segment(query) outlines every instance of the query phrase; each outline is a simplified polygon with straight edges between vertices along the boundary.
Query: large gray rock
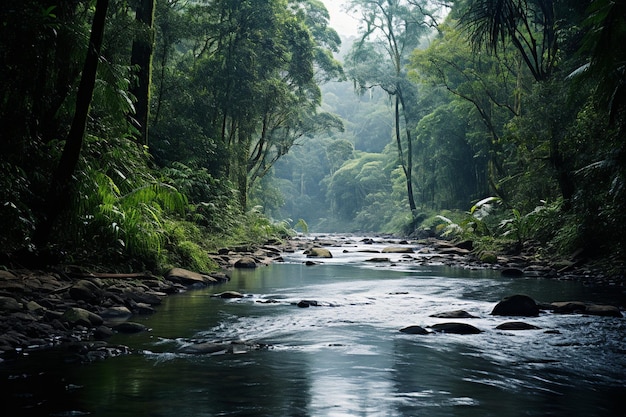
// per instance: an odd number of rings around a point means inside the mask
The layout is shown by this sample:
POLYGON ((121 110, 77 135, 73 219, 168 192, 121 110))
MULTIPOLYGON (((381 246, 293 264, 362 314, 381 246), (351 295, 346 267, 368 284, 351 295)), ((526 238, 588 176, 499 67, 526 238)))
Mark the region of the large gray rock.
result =
POLYGON ((87 310, 80 308, 76 307, 72 307, 67 310, 61 317, 62 321, 69 323, 73 325, 81 325, 87 327, 95 326, 99 326, 103 324, 103 319, 98 315, 87 310))
POLYGON ((515 316, 534 317, 539 315, 539 308, 534 300, 530 297, 525 295, 517 294, 505 298, 498 303, 491 312, 492 315, 507 316, 515 316))
POLYGON ((257 264, 254 258, 250 257, 243 257, 234 262, 234 266, 235 268, 246 269, 252 269, 257 267, 257 264))
POLYGON ((164 277, 166 280, 181 284, 186 286, 199 285, 204 285, 215 284, 221 282, 216 278, 208 275, 195 272, 191 271, 181 268, 173 268, 167 272, 164 277))
POLYGON ((328 258, 332 258, 333 257, 331 252, 327 249, 323 248, 311 248, 303 252, 308 257, 328 258))

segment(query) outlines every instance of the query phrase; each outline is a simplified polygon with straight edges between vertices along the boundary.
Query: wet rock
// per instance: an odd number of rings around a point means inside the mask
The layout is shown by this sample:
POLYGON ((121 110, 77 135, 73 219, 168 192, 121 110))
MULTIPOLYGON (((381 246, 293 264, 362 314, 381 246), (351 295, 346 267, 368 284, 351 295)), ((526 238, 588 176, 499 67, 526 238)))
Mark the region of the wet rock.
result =
POLYGON ((621 312, 617 307, 609 305, 601 305, 591 304, 586 307, 585 314, 600 316, 611 317, 617 317, 622 318, 623 316, 621 312))
POLYGON ((191 271, 181 268, 173 268, 167 272, 164 277, 167 280, 185 285, 185 286, 198 285, 198 284, 203 286, 207 285, 214 284, 221 282, 218 278, 204 274, 199 273, 191 271))
POLYGON ((482 333, 481 330, 471 325, 464 323, 457 323, 451 322, 449 323, 441 323, 430 326, 435 332, 457 334, 475 334, 482 333))
POLYGON ((110 327, 102 325, 98 327, 94 330, 93 335, 95 339, 100 341, 108 339, 114 335, 113 331, 110 327))
POLYGON ((313 306, 317 307, 322 305, 317 301, 315 300, 300 300, 296 305, 301 308, 307 308, 313 306))
POLYGON ((501 270, 501 275, 504 277, 523 277, 524 275, 524 271, 518 268, 506 268, 501 270))
POLYGON ((413 248, 409 247, 397 247, 391 246, 393 247, 385 247, 382 251, 382 253, 414 253, 414 252, 413 248))
POLYGON ((193 354, 205 354, 226 353, 231 345, 224 343, 204 342, 202 343, 196 343, 188 345, 181 347, 179 351, 182 353, 193 354))
POLYGON ((314 247, 316 248, 311 248, 303 252, 308 257, 329 258, 333 258, 332 253, 327 249, 314 247))
POLYGON ((572 314, 577 313, 579 314, 585 312, 587 307, 584 302, 576 301, 567 301, 563 302, 554 302, 546 306, 555 313, 558 314, 572 314))
POLYGON ((146 326, 140 323, 132 322, 124 322, 113 326, 113 330, 118 331, 116 332, 130 334, 143 332, 149 330, 146 326))
POLYGON ((444 318, 448 319, 455 318, 479 318, 463 310, 454 310, 456 311, 451 311, 433 314, 429 316, 431 317, 438 318, 444 318))
POLYGON ((366 262, 377 263, 386 263, 390 262, 390 259, 385 257, 376 257, 374 258, 370 258, 366 260, 366 262))
POLYGON ((597 316, 614 317, 622 318, 623 316, 621 312, 617 307, 610 305, 594 304, 590 304, 579 301, 568 301, 566 302, 554 302, 549 305, 553 306, 552 311, 557 314, 585 314, 597 316))
POLYGON ((235 268, 246 269, 252 269, 257 267, 257 263, 256 262, 252 257, 246 257, 248 256, 240 258, 236 262, 235 260, 234 266, 235 268))
POLYGON ((216 297, 226 299, 242 298, 245 296, 244 295, 238 292, 234 291, 224 291, 224 292, 212 295, 212 297, 216 297))
POLYGON ((69 309, 61 316, 61 320, 75 326, 79 325, 87 327, 96 326, 103 324, 103 319, 98 315, 87 310, 78 307, 74 307, 69 309))
POLYGON ((8 297, 0 296, 0 311, 12 312, 13 311, 18 311, 22 309, 22 304, 18 302, 15 298, 11 297, 8 297))
POLYGON ((311 266, 318 265, 318 263, 310 260, 307 260, 305 263, 306 266, 311 266))
POLYGON ((521 330, 534 330, 541 329, 541 328, 531 324, 523 322, 506 322, 497 326, 496 329, 503 330, 510 330, 514 331, 521 330))
POLYGON ((87 302, 91 304, 100 304, 102 298, 103 292, 101 288, 95 283, 91 281, 85 280, 80 280, 73 285, 69 290, 70 297, 75 300, 81 300, 87 302))
POLYGON ((124 319, 129 317, 133 314, 127 307, 123 306, 115 306, 106 309, 100 312, 100 316, 104 319, 124 319))
POLYGON ((410 334, 426 335, 432 333, 420 326, 416 325, 411 325, 413 326, 408 326, 401 329, 399 331, 403 333, 410 334))
POLYGON ((539 315, 539 308, 534 300, 526 295, 517 294, 506 298, 505 298, 498 303, 491 312, 492 315, 507 316, 515 316, 534 317, 539 315))

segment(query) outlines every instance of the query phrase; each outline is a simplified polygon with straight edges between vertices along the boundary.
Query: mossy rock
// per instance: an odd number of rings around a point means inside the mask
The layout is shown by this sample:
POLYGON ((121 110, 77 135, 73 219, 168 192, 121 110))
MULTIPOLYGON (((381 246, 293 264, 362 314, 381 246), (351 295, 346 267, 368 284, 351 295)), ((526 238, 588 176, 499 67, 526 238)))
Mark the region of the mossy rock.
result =
POLYGON ((497 263, 498 259, 496 254, 492 252, 485 252, 481 253, 479 258, 481 262, 486 263, 494 264, 497 263))

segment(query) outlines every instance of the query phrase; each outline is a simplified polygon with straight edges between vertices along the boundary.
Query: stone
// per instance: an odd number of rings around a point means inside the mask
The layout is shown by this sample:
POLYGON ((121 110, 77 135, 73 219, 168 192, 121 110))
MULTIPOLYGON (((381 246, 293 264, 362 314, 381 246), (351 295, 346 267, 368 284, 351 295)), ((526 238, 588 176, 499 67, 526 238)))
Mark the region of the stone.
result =
POLYGON ((413 326, 408 326, 401 329, 399 331, 403 333, 409 334, 413 334, 426 335, 432 333, 420 326, 416 325, 411 325, 413 326))
POLYGON ((104 320, 98 315, 87 310, 80 308, 76 307, 72 307, 65 311, 61 317, 62 321, 69 323, 75 326, 80 325, 87 327, 96 326, 103 324, 104 320))
POLYGON ((120 333, 130 334, 143 332, 149 330, 146 326, 140 323, 132 322, 124 322, 113 326, 113 330, 114 330, 120 333))
POLYGON ((318 301, 314 300, 300 300, 296 305, 301 308, 307 308, 313 306, 321 306, 321 305, 318 301))
POLYGON ((224 292, 212 295, 214 297, 222 298, 225 299, 242 298, 245 296, 244 295, 238 292, 234 291, 224 291, 224 292))
POLYGON ((498 303, 491 312, 491 315, 508 316, 514 316, 535 317, 539 315, 539 308, 536 303, 531 297, 525 295, 518 294, 504 298, 498 303))
POLYGON ((99 304, 101 300, 103 292, 101 288, 93 282, 86 280, 80 280, 73 285, 69 290, 70 297, 75 300, 80 300, 85 301, 92 304, 99 304))
POLYGON ((457 323, 451 322, 449 323, 441 323, 430 326, 435 332, 457 334, 478 334, 483 332, 481 330, 471 325, 464 323, 457 323))
POLYGON ((621 312, 617 307, 610 305, 601 305, 591 304, 586 306, 585 313, 590 315, 610 317, 615 317, 622 318, 623 316, 621 312))
POLYGON ((242 257, 235 262, 234 265, 235 268, 248 269, 252 269, 257 267, 257 264, 255 260, 251 257, 242 257))
POLYGON ((374 258, 370 258, 366 260, 366 262, 377 263, 385 263, 390 262, 390 259, 385 257, 376 257, 374 258))
POLYGON ((409 247, 396 247, 392 246, 390 247, 385 247, 382 251, 382 253, 414 253, 414 252, 413 248, 409 247))
POLYGON ((303 252, 308 257, 330 258, 332 258, 333 257, 331 252, 327 249, 323 248, 311 248, 303 252))
POLYGON ((172 268, 165 274, 164 278, 169 281, 182 284, 188 286, 199 284, 202 285, 214 284, 220 281, 219 280, 206 274, 202 274, 181 268, 172 268))
POLYGON ((124 319, 132 316, 132 312, 128 308, 124 306, 114 306, 107 309, 99 313, 103 319, 124 319))
POLYGON ((542 329, 539 327, 528 323, 522 322, 506 322, 497 326, 496 329, 503 330, 535 330, 542 329))
POLYGON ((429 316, 431 317, 438 318, 445 318, 449 319, 456 318, 479 318, 463 310, 454 310, 456 311, 451 311, 433 314, 429 316))
POLYGON ((8 297, 0 296, 0 310, 10 312, 14 311, 18 311, 22 309, 22 304, 18 302, 15 298, 11 297, 8 297))

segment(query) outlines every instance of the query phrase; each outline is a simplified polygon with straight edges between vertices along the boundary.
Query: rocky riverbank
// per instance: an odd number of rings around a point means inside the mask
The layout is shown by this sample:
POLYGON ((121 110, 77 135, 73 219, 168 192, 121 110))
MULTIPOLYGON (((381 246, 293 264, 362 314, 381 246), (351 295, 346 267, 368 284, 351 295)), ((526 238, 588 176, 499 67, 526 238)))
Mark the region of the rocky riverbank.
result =
POLYGON ((147 330, 141 325, 132 321, 138 315, 155 313, 164 298, 185 291, 226 282, 231 268, 252 268, 283 261, 283 254, 301 252, 307 254, 307 264, 313 266, 334 255, 328 250, 347 252, 359 250, 368 254, 367 262, 387 263, 391 266, 401 264, 421 265, 438 264, 466 268, 497 268, 503 275, 572 280, 580 280, 591 286, 600 286, 624 298, 625 285, 623 276, 604 274, 575 259, 545 263, 528 254, 509 256, 475 252, 468 242, 456 244, 438 240, 406 241, 389 237, 364 238, 325 236, 315 238, 297 238, 282 242, 269 242, 265 245, 224 248, 211 255, 224 272, 202 273, 174 268, 161 275, 144 272, 127 274, 91 272, 75 266, 58 266, 44 271, 11 267, 0 270, 0 361, 35 350, 65 347, 70 359, 87 362, 126 353, 127 347, 110 345, 107 341, 115 332, 138 332, 147 330))

